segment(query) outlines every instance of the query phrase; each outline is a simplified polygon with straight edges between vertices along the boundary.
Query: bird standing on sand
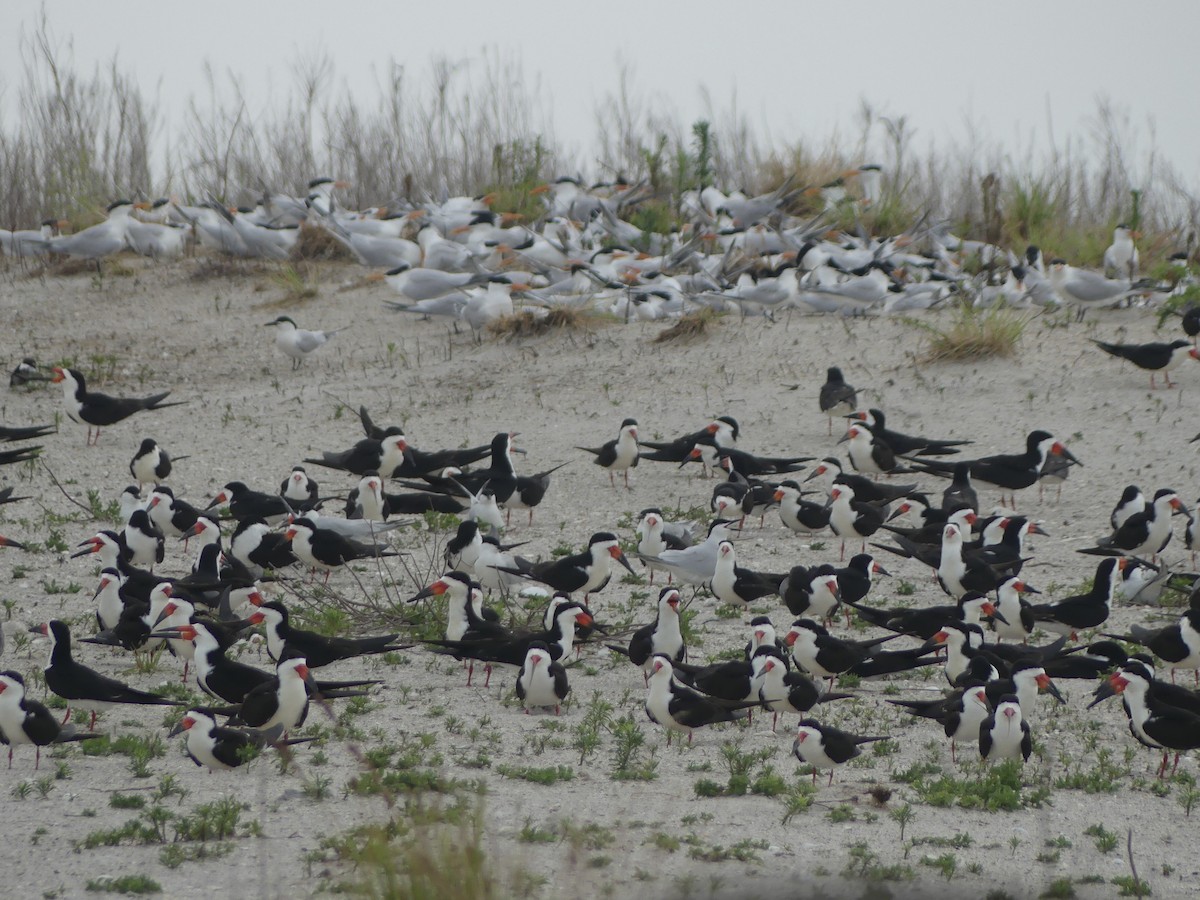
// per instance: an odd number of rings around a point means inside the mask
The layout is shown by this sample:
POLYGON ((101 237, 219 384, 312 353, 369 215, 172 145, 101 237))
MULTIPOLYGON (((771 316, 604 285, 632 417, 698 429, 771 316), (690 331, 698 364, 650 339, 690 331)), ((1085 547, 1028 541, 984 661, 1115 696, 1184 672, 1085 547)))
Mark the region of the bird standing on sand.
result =
POLYGON ((93 391, 89 392, 83 375, 78 370, 54 366, 52 382, 62 384, 64 391, 64 404, 67 415, 71 420, 88 426, 87 445, 98 443, 101 428, 115 424, 140 411, 156 410, 184 403, 185 401, 162 402, 171 392, 166 391, 143 398, 119 398, 93 391), (91 434, 95 427, 95 439, 91 434))
POLYGON ((1170 342, 1154 342, 1142 344, 1115 344, 1089 339, 1102 350, 1112 356, 1130 361, 1135 365, 1151 372, 1151 390, 1156 389, 1154 371, 1163 370, 1166 388, 1174 387, 1175 383, 1170 380, 1169 371, 1176 350, 1192 346, 1190 341, 1180 339, 1170 342))
POLYGON ((328 331, 312 331, 300 329, 289 316, 281 316, 266 325, 276 327, 275 342, 278 349, 292 360, 292 370, 298 369, 307 357, 329 341, 343 329, 328 331))
POLYGON ((819 404, 820 410, 829 416, 829 433, 832 434, 832 419, 834 415, 845 416, 855 411, 857 404, 857 395, 855 389, 845 381, 842 371, 837 367, 830 367, 827 372, 827 379, 820 389, 819 398, 819 404))

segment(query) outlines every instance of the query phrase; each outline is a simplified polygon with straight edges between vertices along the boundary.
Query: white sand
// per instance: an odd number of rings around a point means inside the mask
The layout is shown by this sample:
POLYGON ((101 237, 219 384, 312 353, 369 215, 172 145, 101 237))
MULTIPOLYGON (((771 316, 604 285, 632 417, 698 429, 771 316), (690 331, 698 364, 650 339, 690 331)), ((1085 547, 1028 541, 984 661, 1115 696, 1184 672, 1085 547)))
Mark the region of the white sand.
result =
MULTIPOLYGON (((8 360, 73 358, 87 374, 116 365, 103 390, 131 396, 166 389, 190 404, 138 417, 105 431, 98 449, 84 448, 84 428, 68 422, 45 442, 44 461, 80 500, 91 487, 112 499, 129 482, 128 461, 141 438, 152 435, 174 455, 191 454, 168 483, 199 506, 232 478, 271 491, 301 458, 349 446, 361 437, 354 411, 361 402, 380 423, 402 423, 414 445, 429 449, 486 443, 497 430, 519 430, 524 473, 566 462, 529 528, 517 512, 510 538, 531 542, 519 552, 543 557, 559 544, 582 547, 590 535, 647 506, 707 506, 713 483, 670 465, 642 463, 630 491, 610 489, 607 476, 572 446, 608 441, 625 416, 638 418, 643 439, 671 438, 727 413, 741 421, 743 449, 765 454, 836 452, 815 399, 827 365, 838 364, 898 431, 976 440, 969 455, 1018 451, 1032 428, 1048 428, 1081 458, 1057 503, 1024 491, 1020 510, 1040 520, 1051 536, 1035 539, 1025 578, 1053 597, 1091 575, 1098 560, 1074 553, 1106 531, 1108 512, 1125 484, 1195 491, 1194 396, 1200 369, 1185 359, 1177 390, 1149 393, 1144 373, 1101 354, 1084 338, 1154 340, 1153 316, 1145 311, 1093 313, 1086 324, 1052 328, 1045 317, 1031 321, 1015 359, 919 366, 923 332, 899 320, 793 316, 775 323, 727 319, 692 344, 652 344, 662 325, 603 325, 594 331, 475 346, 467 334, 383 310, 386 286, 338 290, 359 274, 352 268, 326 267, 319 297, 288 307, 266 271, 196 282, 194 261, 154 267, 131 259, 136 276, 106 279, 99 290, 88 275, 33 280, 13 270, 0 287, 8 360), (294 375, 262 324, 287 312, 303 327, 351 327, 294 375)), ((1059 683, 1070 703, 1061 710, 1045 697, 1032 717, 1043 752, 1024 769, 1027 784, 1053 783, 1071 765, 1091 769, 1103 747, 1120 763, 1132 746, 1132 772, 1115 795, 1053 789, 1049 805, 1016 813, 934 809, 890 775, 927 759, 951 771, 949 748, 937 725, 913 722, 882 702, 883 683, 863 684, 860 700, 819 710, 820 718, 860 732, 889 733, 900 741, 899 753, 840 771, 812 808, 783 825, 781 802, 763 797, 695 799, 692 785, 703 777, 726 781, 721 743, 776 750, 770 764, 790 779, 803 772, 790 754, 794 722, 698 732, 693 747, 673 745, 643 715, 640 673, 593 646, 571 673, 575 701, 553 733, 509 703, 515 672, 499 670, 489 690, 465 687, 459 665, 416 650, 400 668, 373 661, 330 667, 329 677, 378 676, 386 681, 371 712, 354 720, 373 744, 433 733, 448 777, 486 780, 486 821, 495 863, 531 869, 548 879, 542 896, 689 896, 765 890, 824 872, 827 896, 860 896, 869 886, 841 879, 852 841, 866 841, 884 864, 907 862, 919 876, 915 894, 969 896, 1000 886, 1014 896, 1035 896, 1055 877, 1128 875, 1124 832, 1135 829, 1135 863, 1157 897, 1194 896, 1200 886, 1193 819, 1184 819, 1177 785, 1166 798, 1149 792, 1158 756, 1133 744, 1117 701, 1086 712, 1092 682, 1059 683), (652 782, 612 781, 612 736, 582 767, 570 740, 593 692, 601 692, 644 727, 658 767, 652 782), (705 862, 654 847, 650 836, 659 831, 726 848, 745 838, 767 842, 758 862, 705 862), (896 824, 865 795, 875 781, 895 789, 890 809, 910 800, 916 812, 908 838, 972 836, 967 850, 915 846, 905 861, 896 824), (611 828, 615 844, 574 853, 569 843, 518 843, 525 822, 552 828, 563 819, 611 828), (547 787, 495 774, 498 765, 574 766, 575 780, 547 787), (1119 849, 1102 856, 1083 829, 1098 822, 1121 836, 1119 849), (959 869, 949 884, 919 861, 953 851, 959 869), (1054 863, 1034 861, 1061 834, 1071 842, 1054 863), (826 813, 840 802, 853 806, 857 820, 833 824, 826 813), (489 755, 493 772, 459 765, 479 752, 489 755)), ((211 775, 191 765, 176 738, 148 780, 131 776, 126 758, 64 754, 72 773, 45 798, 12 799, 11 786, 34 778, 32 750, 22 747, 11 772, 0 768, 0 866, 7 896, 81 896, 87 878, 132 873, 150 874, 170 897, 307 895, 322 883, 316 876, 352 877, 348 867, 300 862, 321 838, 388 815, 382 800, 341 796, 358 765, 341 744, 326 745, 327 765, 312 765, 313 748, 300 748, 287 775, 265 758, 244 772, 211 775), (149 791, 169 772, 190 792, 178 809, 231 794, 248 801, 265 837, 239 840, 229 857, 164 869, 156 845, 72 851, 82 836, 137 815, 108 807, 111 792, 149 791), (331 798, 314 804, 300 790, 313 775, 331 778, 331 798)), ((80 617, 89 611, 97 565, 58 553, 3 550, 0 571, 25 570, 1 594, 15 603, 2 664, 28 673, 45 665, 44 641, 16 651, 14 634, 53 616, 80 617)), ((83 517, 53 527, 42 514, 77 515, 43 472, 14 467, 1 474, 36 499, 0 509, 0 532, 18 540, 45 543, 54 527, 71 546, 97 530, 83 517)), ((837 559, 837 540, 826 535, 819 550, 789 534, 773 513, 761 531, 754 522, 737 544, 741 565, 774 570, 837 559)), ((62 408, 59 387, 6 393, 2 419, 10 426, 51 421, 62 408)), ((889 606, 902 579, 914 583, 920 605, 945 602, 919 563, 880 557, 892 573, 867 601, 889 606)), ((708 597, 697 600, 705 641, 695 660, 744 643, 748 618, 718 620, 708 597)), ((154 676, 133 673, 128 656, 85 646, 78 657, 147 689, 179 674, 168 658, 154 676)), ((130 707, 102 716, 101 730, 163 735, 161 712, 130 707)), ((637 622, 652 619, 655 589, 614 582, 591 602, 601 621, 635 590, 649 592, 637 622)), ((900 696, 926 696, 944 681, 939 673, 897 682, 900 696)), ((346 492, 355 478, 309 467, 327 492, 346 492)), ((1111 629, 1152 619, 1145 608, 1120 608, 1111 629)), ((1180 518, 1167 558, 1187 564, 1180 518)), ((429 550, 406 531, 402 543, 425 568, 429 550)), ((173 546, 164 573, 183 573, 191 561, 173 546)), ((756 604, 785 629, 790 615, 776 602, 756 604)), ((1079 896, 1113 896, 1114 885, 1076 886, 1079 896)), ((359 588, 343 573, 330 586, 353 597, 359 588)), ((374 565, 360 565, 359 576, 373 588, 379 581, 374 565)), ((1185 757, 1179 771, 1196 774, 1196 760, 1185 757)), ((420 586, 400 581, 406 597, 420 586)))

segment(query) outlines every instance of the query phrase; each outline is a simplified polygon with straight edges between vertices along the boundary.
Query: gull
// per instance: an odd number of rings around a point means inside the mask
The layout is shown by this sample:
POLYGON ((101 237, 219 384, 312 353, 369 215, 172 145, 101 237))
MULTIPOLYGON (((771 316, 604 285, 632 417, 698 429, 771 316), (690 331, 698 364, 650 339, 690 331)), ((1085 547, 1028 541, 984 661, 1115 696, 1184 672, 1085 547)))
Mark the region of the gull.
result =
POLYGON ((292 359, 292 370, 298 369, 309 355, 317 350, 345 328, 328 331, 311 331, 298 328, 294 320, 287 316, 280 316, 270 323, 266 323, 264 327, 277 326, 275 342, 280 351, 292 359))

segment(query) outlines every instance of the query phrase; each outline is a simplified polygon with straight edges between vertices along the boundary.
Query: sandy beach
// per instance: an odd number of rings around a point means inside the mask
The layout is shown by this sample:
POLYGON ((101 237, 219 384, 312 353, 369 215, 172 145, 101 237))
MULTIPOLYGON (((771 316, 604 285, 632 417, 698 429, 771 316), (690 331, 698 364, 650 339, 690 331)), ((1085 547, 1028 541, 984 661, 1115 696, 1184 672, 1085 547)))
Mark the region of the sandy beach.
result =
MULTIPOLYGON (((628 492, 575 448, 609 441, 627 416, 639 420, 642 439, 669 440, 726 413, 741 423, 740 448, 759 454, 845 455, 816 404, 827 366, 838 365, 897 431, 974 441, 963 456, 1020 451, 1029 430, 1048 429, 1081 460, 1060 491, 1021 491, 1017 507, 1049 533, 1032 539, 1024 578, 1053 600, 1093 577, 1098 560, 1075 552, 1108 532, 1108 514, 1126 483, 1196 497, 1195 402, 1200 366, 1185 358, 1174 375, 1179 388, 1150 392, 1144 372, 1104 355, 1086 339, 1141 341, 1176 337, 1147 310, 1092 311, 1081 325, 1032 311, 1014 358, 922 364, 925 331, 904 319, 785 315, 774 321, 725 317, 695 340, 655 344, 664 324, 597 320, 586 328, 514 340, 484 338, 384 308, 393 293, 350 266, 323 265, 317 296, 291 304, 269 266, 247 266, 210 278, 201 259, 158 264, 121 256, 121 275, 31 276, 16 266, 0 275, 0 309, 9 325, 4 360, 70 361, 109 393, 134 396, 170 389, 185 405, 134 417, 105 431, 97 448, 84 447, 85 429, 65 419, 58 385, 5 392, 1 420, 8 426, 62 421, 36 465, 8 467, 0 476, 32 499, 0 508, 0 533, 39 549, 0 551, 7 617, 2 665, 29 674, 45 666, 46 641, 25 638, 28 627, 56 616, 91 634, 98 567, 92 558, 68 559, 76 544, 112 523, 97 521, 68 500, 49 476, 84 505, 92 489, 107 504, 129 483, 128 462, 143 437, 153 437, 180 461, 168 482, 176 494, 201 507, 229 480, 273 491, 295 463, 359 441, 358 405, 383 424, 402 424, 412 444, 426 450, 486 444, 497 431, 519 431, 522 474, 563 464, 530 525, 519 510, 504 535, 531 559, 583 548, 592 532, 613 531, 628 543, 640 509, 706 510, 714 483, 693 466, 642 463, 628 492), (347 328, 295 373, 263 325, 284 313, 306 328, 347 328)), ((361 876, 321 843, 356 826, 413 814, 349 786, 365 770, 351 747, 417 753, 418 769, 466 786, 423 802, 479 804, 486 849, 510 896, 591 897, 789 896, 812 884, 812 896, 1038 896, 1064 878, 1079 897, 1114 897, 1131 871, 1125 843, 1130 828, 1136 871, 1158 897, 1195 897, 1200 885, 1194 838, 1200 813, 1184 816, 1185 781, 1155 779, 1159 755, 1133 742, 1117 700, 1086 710, 1095 681, 1059 681, 1066 705, 1044 695, 1029 713, 1037 749, 1022 771, 1021 809, 992 811, 930 805, 929 783, 982 777, 976 749, 960 745, 957 765, 938 725, 906 716, 884 699, 935 696, 945 683, 940 669, 857 685, 854 698, 816 710, 822 722, 891 739, 819 785, 810 807, 787 818, 781 795, 697 796, 697 782, 728 783, 730 752, 755 755, 749 781, 776 774, 789 788, 810 774, 790 753, 797 723, 755 714, 752 724, 700 730, 690 747, 646 720, 641 672, 599 644, 590 644, 570 669, 571 701, 561 715, 524 716, 513 695, 514 670, 498 667, 490 685, 466 687, 461 664, 421 649, 328 667, 329 677, 383 680, 349 718, 358 738, 299 748, 285 773, 269 755, 234 773, 210 774, 192 764, 156 709, 125 707, 101 716, 98 731, 164 742, 141 778, 126 755, 86 755, 75 745, 44 754, 39 773, 27 746, 1 774, 0 868, 7 897, 84 897, 89 879, 138 873, 157 880, 165 897, 304 897, 361 876), (165 866, 160 843, 83 848, 87 835, 137 819, 140 811, 110 806, 113 795, 135 795, 178 816, 230 796, 247 804, 229 855, 165 866), (615 780, 619 735, 604 727, 590 752, 576 747, 580 726, 600 700, 610 704, 609 725, 628 715, 646 739, 635 755, 652 780, 615 780), (522 769, 569 769, 552 785, 524 779, 522 769), (166 774, 187 794, 155 799, 166 774), (894 811, 908 804, 913 815, 902 838, 894 811)), ((413 573, 436 577, 446 533, 400 528, 392 543, 412 555, 333 574, 328 588, 352 599, 367 589, 406 599, 421 588, 413 573)), ((839 559, 834 535, 795 536, 771 512, 764 527, 750 520, 735 542, 740 565, 775 571, 839 559)), ((703 593, 692 602, 695 663, 726 656, 746 641, 750 617, 765 613, 783 631, 792 617, 776 597, 731 612, 703 593)), ((876 606, 946 602, 921 563, 879 553, 889 572, 866 601, 876 606)), ((601 623, 642 624, 653 619, 657 585, 616 578, 589 603, 601 623)), ((179 665, 165 655, 151 672, 136 671, 128 654, 85 645, 77 658, 146 690, 179 680, 179 665)), ((1149 607, 1120 605, 1104 631, 1174 619, 1149 607)), ((266 592, 300 607, 315 589, 298 574, 266 592)), ((355 477, 309 466, 325 494, 345 496, 355 477)), ((1180 516, 1165 561, 1189 569, 1180 516)), ((193 559, 172 545, 160 573, 185 574, 193 559)), ((265 650, 247 646, 241 660, 268 667, 265 650)), ((949 311, 919 313, 921 323, 945 324, 949 311)), ((1195 754, 1182 758, 1178 773, 1197 776, 1195 754)), ((333 723, 318 713, 308 725, 331 735, 333 723)), ((985 510, 1000 497, 979 486, 985 510)), ((918 476, 939 493, 945 482, 918 476)))

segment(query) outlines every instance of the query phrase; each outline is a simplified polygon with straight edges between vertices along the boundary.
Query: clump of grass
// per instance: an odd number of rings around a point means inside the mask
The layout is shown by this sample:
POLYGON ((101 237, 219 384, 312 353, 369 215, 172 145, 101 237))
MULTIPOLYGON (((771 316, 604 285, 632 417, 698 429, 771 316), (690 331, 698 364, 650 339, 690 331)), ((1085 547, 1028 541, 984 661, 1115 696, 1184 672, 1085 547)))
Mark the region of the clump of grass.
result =
POLYGON ((97 892, 131 894, 141 894, 162 893, 162 887, 158 882, 148 876, 142 875, 126 875, 117 877, 111 877, 107 876, 88 880, 86 884, 86 890, 90 892, 97 892))
POLYGON ((696 339, 706 334, 710 324, 719 318, 719 313, 707 307, 684 315, 673 325, 659 333, 654 339, 653 343, 665 343, 677 340, 691 340, 696 339))
POLYGON ((496 336, 510 339, 542 335, 554 331, 570 331, 586 329, 594 325, 596 318, 590 311, 574 307, 556 306, 543 315, 527 310, 501 317, 488 325, 488 331, 496 336))
POLYGON ((977 360, 992 357, 1012 357, 1030 318, 1001 307, 979 310, 962 305, 948 326, 943 329, 924 321, 910 320, 910 323, 926 331, 929 336, 928 347, 919 362, 928 363, 977 360))
POLYGON ((267 304, 268 307, 289 304, 314 298, 319 294, 319 286, 315 267, 308 265, 285 265, 279 271, 271 276, 271 281, 284 291, 284 296, 273 304, 267 304))
POLYGON ((324 228, 304 222, 300 225, 298 238, 290 253, 290 260, 294 262, 309 261, 340 261, 355 262, 354 258, 350 251, 324 228))

